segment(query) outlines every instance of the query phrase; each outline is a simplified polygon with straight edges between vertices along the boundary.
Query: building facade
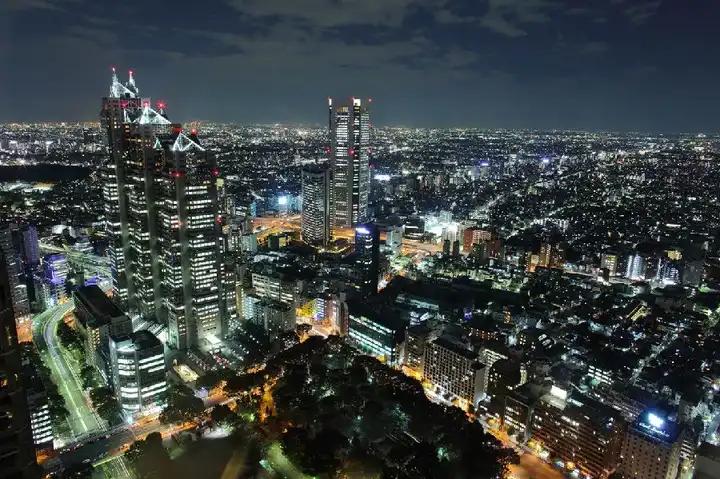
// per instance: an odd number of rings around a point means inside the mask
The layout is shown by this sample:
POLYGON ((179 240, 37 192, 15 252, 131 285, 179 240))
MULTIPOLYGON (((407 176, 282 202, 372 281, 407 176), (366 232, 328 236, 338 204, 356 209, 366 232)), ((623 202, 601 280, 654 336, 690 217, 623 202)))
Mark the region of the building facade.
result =
POLYGON ((447 337, 441 336, 428 344, 425 349, 424 362, 424 378, 432 384, 437 394, 442 395, 448 400, 457 402, 462 409, 466 410, 470 407, 475 408, 484 395, 485 387, 486 366, 478 361, 478 357, 476 353, 447 337))
POLYGON ((378 229, 374 223, 370 223, 357 226, 355 232, 355 245, 356 263, 361 275, 361 283, 360 288, 363 293, 367 295, 372 295, 378 293, 379 271, 379 251, 380 235, 378 229))
POLYGON ((10 290, 10 295, 15 324, 19 340, 24 342, 32 340, 30 306, 26 282, 24 280, 24 269, 22 261, 22 247, 24 243, 17 225, 13 224, 0 225, 0 254, 4 255, 10 290))
POLYGON ((26 394, 21 381, 22 358, 16 331, 12 294, 12 284, 4 254, 0 253, 0 326, 5 333, 0 335, 0 419, 0 478, 27 479, 40 477, 40 472, 37 468, 33 436, 26 394))
POLYGON ((624 439, 622 451, 622 463, 619 470, 623 477, 629 479, 674 479, 677 475, 681 459, 681 453, 684 436, 683 426, 672 422, 668 418, 662 411, 650 409, 643 412, 628 430, 624 439))
POLYGON ((323 165, 313 165, 302 168, 302 197, 301 232, 302 240, 312 245, 327 246, 333 237, 333 222, 334 218, 333 209, 334 204, 333 195, 332 170, 323 165))
POLYGON ((166 370, 163 345, 158 338, 148 331, 142 330, 127 335, 111 336, 109 341, 112 376, 112 381, 116 396, 126 417, 134 419, 144 415, 158 412, 165 404, 167 387, 166 378, 166 370))
POLYGON ((406 327, 399 318, 390 311, 384 312, 373 310, 364 303, 356 300, 348 300, 348 337, 351 343, 358 349, 369 355, 373 356, 385 363, 392 366, 399 366, 402 359, 406 333, 406 327))
POLYGON ((336 102, 329 98, 329 124, 331 141, 330 152, 330 160, 333 170, 335 226, 349 228, 367 220, 367 215, 370 180, 369 156, 370 152, 370 128, 369 99, 365 103, 356 97, 349 100, 336 102))
POLYGON ((128 83, 121 84, 113 71, 110 96, 103 99, 102 123, 107 132, 111 161, 104 173, 105 228, 109 241, 114 299, 132 314, 167 324, 169 346, 183 351, 202 344, 209 336, 222 337, 226 333, 228 317, 224 276, 224 253, 222 233, 222 219, 218 206, 218 172, 215 160, 200 143, 196 129, 185 132, 180 124, 169 122, 162 101, 153 109, 149 98, 141 98, 131 71, 128 83))

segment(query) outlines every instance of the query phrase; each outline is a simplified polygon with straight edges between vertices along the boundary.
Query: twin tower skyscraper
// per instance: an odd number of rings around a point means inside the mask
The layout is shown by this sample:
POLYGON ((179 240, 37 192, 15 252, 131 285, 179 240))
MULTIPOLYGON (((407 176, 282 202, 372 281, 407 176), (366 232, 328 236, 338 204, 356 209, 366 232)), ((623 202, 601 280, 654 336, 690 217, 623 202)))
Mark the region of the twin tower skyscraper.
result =
POLYGON ((226 218, 219 206, 219 174, 215 159, 202 145, 195 130, 185 131, 181 124, 169 121, 162 101, 153 106, 150 99, 141 97, 131 70, 127 83, 120 83, 114 70, 109 95, 104 98, 101 115, 102 125, 107 133, 110 161, 103 171, 103 196, 106 232, 111 265, 113 295, 116 302, 134 317, 166 324, 168 329, 168 346, 182 351, 223 336, 236 313, 234 270, 225 261, 226 246, 222 229, 226 218))
POLYGON ((370 183, 370 105, 372 100, 351 99, 335 102, 328 98, 330 145, 328 149, 329 157, 329 167, 311 166, 303 169, 302 180, 303 207, 302 218, 302 239, 309 243, 325 246, 332 240, 334 228, 353 228, 367 220, 370 183))

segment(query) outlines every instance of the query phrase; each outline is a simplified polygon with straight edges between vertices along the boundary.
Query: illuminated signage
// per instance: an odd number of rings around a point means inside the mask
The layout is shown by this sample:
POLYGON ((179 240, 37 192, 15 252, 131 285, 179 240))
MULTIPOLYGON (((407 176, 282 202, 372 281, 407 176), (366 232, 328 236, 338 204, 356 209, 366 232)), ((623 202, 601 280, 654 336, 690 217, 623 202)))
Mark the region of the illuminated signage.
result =
POLYGON ((653 434, 667 439, 671 436, 669 433, 663 430, 665 426, 665 420, 661 417, 654 413, 651 412, 647 414, 646 421, 641 421, 637 424, 642 428, 653 434))

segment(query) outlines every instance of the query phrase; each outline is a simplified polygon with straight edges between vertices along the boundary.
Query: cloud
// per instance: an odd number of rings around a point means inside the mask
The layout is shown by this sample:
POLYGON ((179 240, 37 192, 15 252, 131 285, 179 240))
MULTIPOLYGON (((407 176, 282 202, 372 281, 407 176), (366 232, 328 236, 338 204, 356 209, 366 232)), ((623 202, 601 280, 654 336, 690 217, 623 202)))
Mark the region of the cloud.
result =
POLYGON ((58 3, 51 0, 3 0, 0 4, 0 11, 5 11, 16 12, 30 10, 35 10, 39 9, 44 10, 62 10, 57 4, 58 3))
POLYGON ((557 7, 557 4, 544 0, 488 0, 488 8, 487 12, 480 20, 480 25, 495 32, 511 37, 518 37, 527 35, 526 27, 530 25, 550 22, 551 18, 547 12, 557 7))
POLYGON ((398 26, 413 9, 420 7, 428 9, 442 6, 443 1, 439 0, 308 0, 301 1, 272 0, 228 0, 228 4, 242 14, 260 17, 272 17, 299 20, 306 24, 321 27, 334 27, 346 25, 377 25, 398 26))
POLYGON ((598 41, 592 41, 580 45, 579 49, 581 53, 590 54, 595 54, 607 52, 609 50, 609 46, 607 43, 598 41))

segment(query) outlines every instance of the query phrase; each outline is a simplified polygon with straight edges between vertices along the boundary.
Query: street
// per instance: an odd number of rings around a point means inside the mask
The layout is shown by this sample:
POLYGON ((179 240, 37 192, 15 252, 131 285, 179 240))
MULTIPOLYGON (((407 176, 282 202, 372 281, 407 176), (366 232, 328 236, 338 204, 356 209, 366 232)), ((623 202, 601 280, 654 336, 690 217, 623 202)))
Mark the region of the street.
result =
MULTIPOLYGON (((36 316, 33 321, 33 337, 39 353, 49 368, 60 393, 64 398, 69 415, 68 420, 74 440, 90 434, 106 431, 107 427, 94 410, 84 392, 77 372, 71 363, 73 359, 60 343, 57 334, 58 325, 68 313, 74 309, 74 302, 70 300, 51 308, 36 316)), ((133 476, 124 459, 110 462, 105 466, 112 477, 123 478, 133 476)), ((77 462, 81 462, 86 459, 93 460, 99 456, 104 449, 92 448, 85 452, 85 456, 77 462)), ((43 466, 47 468, 52 468, 60 464, 60 459, 54 458, 47 461, 43 466)), ((71 464, 76 462, 66 456, 61 460, 65 464, 71 464)))

